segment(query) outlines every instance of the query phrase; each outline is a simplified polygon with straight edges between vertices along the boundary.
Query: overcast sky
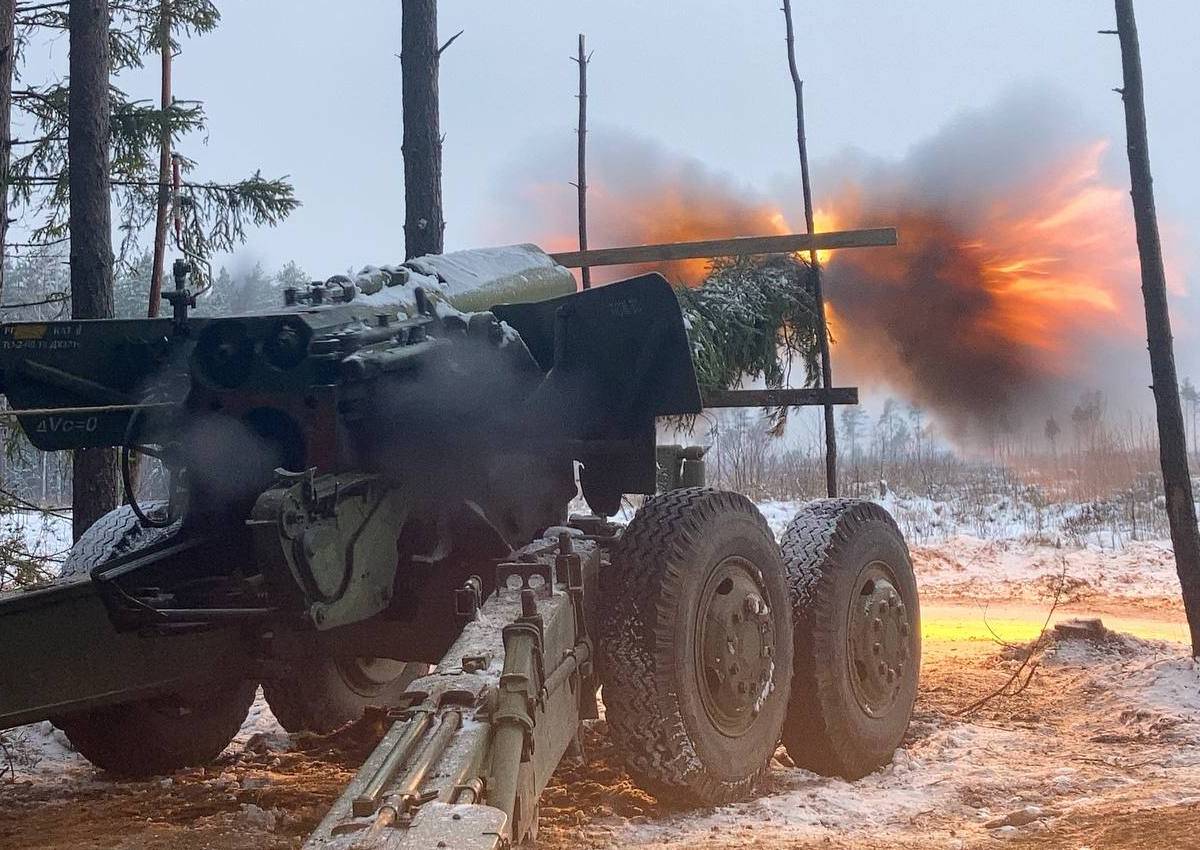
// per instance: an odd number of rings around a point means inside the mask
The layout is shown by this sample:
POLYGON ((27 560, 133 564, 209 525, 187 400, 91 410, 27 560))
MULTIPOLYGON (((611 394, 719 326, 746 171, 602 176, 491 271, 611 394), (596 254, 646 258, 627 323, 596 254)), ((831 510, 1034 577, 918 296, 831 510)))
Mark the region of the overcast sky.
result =
MULTIPOLYGON (((447 249, 538 238, 514 197, 517 179, 543 151, 557 151, 563 166, 559 191, 569 199, 576 107, 575 37, 583 31, 594 54, 589 73, 589 116, 597 134, 635 134, 681 156, 693 157, 752 191, 786 186, 797 172, 791 90, 777 0, 473 2, 442 0, 439 19, 442 38, 464 31, 442 59, 441 92, 447 249)), ((183 152, 198 160, 200 178, 229 179, 261 168, 266 176, 289 175, 303 204, 280 228, 255 232, 239 260, 260 261, 270 268, 294 259, 315 278, 404 256, 398 0, 225 0, 218 30, 184 44, 175 69, 175 96, 205 100, 209 133, 187 140, 183 152)), ((881 160, 897 159, 968 110, 987 110, 1015 89, 1055 88, 1070 122, 1083 116, 1091 132, 1107 137, 1122 181, 1124 135, 1117 40, 1095 31, 1113 27, 1113 4, 1104 0, 1047 0, 883 2, 796 2, 799 67, 805 80, 809 135, 818 203, 822 193, 822 166, 853 150, 881 160)), ((1154 168, 1160 211, 1171 232, 1182 275, 1197 281, 1195 252, 1200 243, 1200 97, 1196 97, 1200 1, 1144 0, 1138 4, 1154 168)), ((28 79, 66 70, 65 36, 31 59, 28 79)), ((157 98, 156 67, 119 80, 134 97, 157 98)), ((1193 296, 1176 305, 1182 319, 1200 314, 1193 296)), ((554 166, 535 162, 543 175, 554 166)))
MULTIPOLYGON (((574 138, 575 34, 585 32, 594 55, 590 71, 590 117, 595 127, 634 131, 758 188, 796 171, 791 96, 778 0, 727 0, 570 2, 566 0, 442 1, 439 18, 443 38, 465 30, 443 58, 441 82, 447 248, 468 247, 521 229, 519 223, 488 220, 504 202, 505 177, 530 149, 574 138)), ((273 266, 292 258, 315 276, 402 257, 403 208, 399 47, 400 3, 395 0, 243 0, 219 3, 224 18, 217 32, 185 44, 175 72, 176 95, 205 100, 210 133, 185 145, 206 177, 229 178, 261 167, 266 175, 289 174, 304 205, 280 228, 255 234, 247 253, 273 266)), ((965 110, 986 107, 1016 85, 1055 85, 1123 149, 1121 101, 1110 90, 1121 81, 1116 38, 1095 33, 1113 25, 1112 2, 1075 0, 872 2, 796 2, 799 64, 806 83, 810 145, 818 197, 821 192, 820 161, 853 147, 883 158, 897 157, 965 110)), ((1177 221, 1193 246, 1200 232, 1200 100, 1196 93, 1200 4, 1193 0, 1143 0, 1139 8, 1156 184, 1163 213, 1177 221)), ((156 97, 154 74, 121 81, 135 95, 156 97)), ((53 63, 65 63, 65 39, 54 45, 53 63)), ((562 191, 570 194, 572 173, 562 174, 562 191)))

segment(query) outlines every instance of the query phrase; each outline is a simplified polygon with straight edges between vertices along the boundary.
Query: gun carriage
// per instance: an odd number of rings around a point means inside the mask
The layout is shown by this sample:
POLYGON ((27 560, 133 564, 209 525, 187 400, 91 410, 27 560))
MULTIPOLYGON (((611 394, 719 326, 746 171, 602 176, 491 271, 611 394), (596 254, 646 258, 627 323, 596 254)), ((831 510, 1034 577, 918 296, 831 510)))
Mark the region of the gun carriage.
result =
MULTIPOLYGON (((654 792, 712 805, 745 796, 761 777, 781 738, 798 765, 855 778, 887 762, 905 731, 916 691, 920 639, 916 588, 904 541, 882 507, 852 500, 820 500, 803 507, 779 543, 748 498, 703 487, 703 449, 656 445, 656 419, 697 415, 703 407, 857 400, 853 390, 700 393, 680 304, 665 279, 653 273, 578 293, 566 268, 531 245, 422 258, 289 291, 279 310, 217 319, 194 314, 186 264, 177 264, 171 318, 7 324, 0 326, 0 385, 31 443, 44 451, 118 446, 129 494, 137 455, 155 457, 170 475, 165 499, 124 504, 82 534, 53 584, 0 596, 0 728, 49 718, 95 765, 130 776, 169 771, 215 758, 238 730, 259 686, 285 729, 329 731, 374 706, 387 707, 392 727, 306 845, 313 848, 500 847, 536 833, 538 796, 586 718, 598 717, 601 684, 609 727, 635 779, 654 792), (612 522, 626 493, 649 495, 627 526, 612 522), (567 508, 580 491, 591 513, 570 516, 567 508)), ((887 243, 887 233, 830 234, 837 246, 887 243)), ((564 262, 629 262, 595 253, 564 262)), ((819 237, 791 237, 792 250, 819 243, 819 237)))

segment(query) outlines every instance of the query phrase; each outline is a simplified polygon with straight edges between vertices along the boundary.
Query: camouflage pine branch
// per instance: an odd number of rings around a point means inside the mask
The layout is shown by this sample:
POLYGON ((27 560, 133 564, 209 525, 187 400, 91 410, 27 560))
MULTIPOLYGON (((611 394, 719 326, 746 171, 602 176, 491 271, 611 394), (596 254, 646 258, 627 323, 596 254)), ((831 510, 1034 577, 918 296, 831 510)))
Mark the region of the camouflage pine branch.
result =
MULTIPOLYGON (((762 379, 769 388, 779 388, 791 383, 790 367, 794 362, 804 366, 803 386, 815 386, 818 370, 818 324, 807 262, 797 255, 776 255, 762 258, 715 259, 710 275, 699 288, 684 287, 677 290, 688 328, 698 380, 702 389, 730 389, 739 387, 744 380, 762 379)), ((774 424, 777 430, 786 420, 786 409, 774 414, 774 424)))

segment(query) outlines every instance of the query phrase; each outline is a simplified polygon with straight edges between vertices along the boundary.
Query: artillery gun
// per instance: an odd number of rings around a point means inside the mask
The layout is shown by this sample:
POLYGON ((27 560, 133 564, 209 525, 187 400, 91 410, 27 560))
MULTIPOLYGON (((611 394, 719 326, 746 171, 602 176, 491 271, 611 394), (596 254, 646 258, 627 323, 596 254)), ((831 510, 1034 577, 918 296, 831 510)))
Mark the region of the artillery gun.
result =
MULTIPOLYGON (((167 498, 141 504, 132 496, 77 540, 56 583, 0 596, 0 728, 50 718, 95 765, 129 776, 164 772, 213 759, 236 734, 259 687, 286 729, 328 731, 380 705, 392 721, 386 735, 305 846, 312 848, 502 847, 536 834, 539 795, 586 719, 598 717, 600 686, 610 731, 633 777, 653 793, 711 805, 746 796, 762 776, 781 739, 797 765, 854 779, 888 762, 905 731, 915 697, 919 659, 918 599, 907 548, 893 520, 877 505, 848 499, 815 501, 802 508, 778 544, 755 506, 745 496, 704 488, 702 450, 656 444, 656 418, 697 415, 705 405, 763 404, 764 393, 701 395, 679 302, 663 277, 652 273, 579 293, 565 268, 532 245, 428 257, 290 291, 279 310, 226 318, 196 316, 185 263, 176 264, 172 318, 0 325, 0 386, 33 445, 45 450, 119 446, 129 495, 135 453, 156 457, 171 475, 167 498), (626 526, 611 521, 630 493, 649 496, 626 526), (568 517, 568 505, 580 490, 592 513, 568 517)), ((799 236, 791 250, 831 246, 799 236)), ((770 404, 812 399, 782 392, 770 404)))

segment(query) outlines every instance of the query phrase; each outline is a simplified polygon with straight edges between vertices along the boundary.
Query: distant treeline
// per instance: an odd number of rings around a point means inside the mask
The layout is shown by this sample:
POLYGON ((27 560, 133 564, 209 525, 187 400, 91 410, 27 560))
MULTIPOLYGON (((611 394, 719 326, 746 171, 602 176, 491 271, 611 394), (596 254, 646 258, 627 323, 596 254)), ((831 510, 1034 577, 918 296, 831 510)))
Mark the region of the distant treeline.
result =
MULTIPOLYGON (((64 251, 10 259, 5 262, 4 304, 0 304, 0 321, 50 320, 70 317, 70 287, 68 259, 64 251)), ((211 288, 201 297, 197 311, 201 315, 226 315, 262 309, 283 304, 283 291, 286 287, 307 285, 309 278, 295 262, 288 262, 275 271, 267 271, 260 262, 231 271, 228 267, 222 267, 214 274, 211 288)), ((134 318, 146 316, 153 255, 147 251, 126 265, 118 267, 114 285, 115 316, 119 318, 134 318)), ((172 285, 169 278, 164 284, 164 289, 172 285)))

